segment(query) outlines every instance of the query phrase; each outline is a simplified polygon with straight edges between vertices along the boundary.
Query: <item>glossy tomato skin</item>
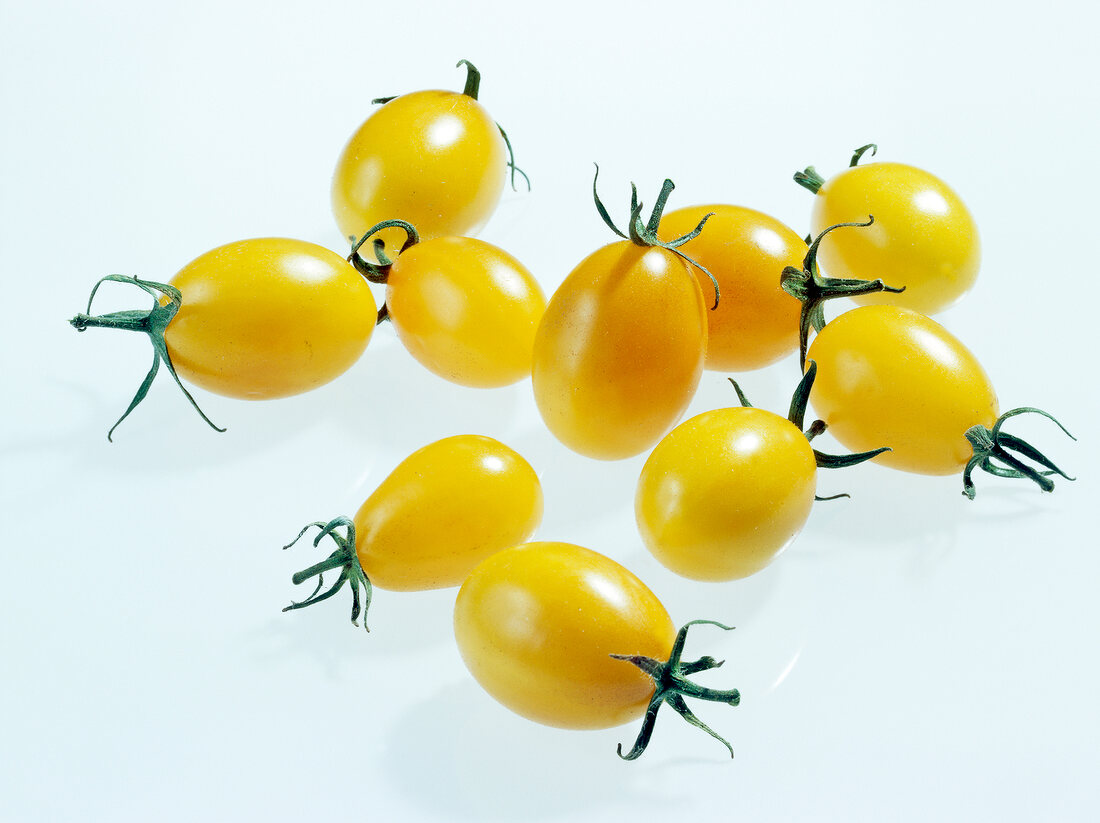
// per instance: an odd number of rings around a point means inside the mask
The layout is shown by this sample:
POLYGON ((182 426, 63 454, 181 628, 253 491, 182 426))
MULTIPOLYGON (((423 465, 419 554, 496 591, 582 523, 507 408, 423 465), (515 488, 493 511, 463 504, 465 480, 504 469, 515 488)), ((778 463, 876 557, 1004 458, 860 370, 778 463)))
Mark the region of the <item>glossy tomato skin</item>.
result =
POLYGON ((831 434, 853 452, 888 446, 892 450, 874 458, 878 463, 906 471, 934 475, 958 474, 974 452, 964 433, 974 425, 992 426, 998 417, 998 402, 991 382, 977 359, 957 338, 925 315, 901 307, 877 305, 858 308, 838 316, 824 327, 809 348, 808 359, 817 362, 818 370, 810 401, 818 416, 825 420, 831 434))
POLYGON ((706 581, 724 581, 746 577, 764 568, 798 535, 810 514, 816 489, 816 459, 807 438, 789 420, 762 409, 737 407, 707 411, 680 424, 656 446, 642 469, 635 496, 636 520, 645 545, 664 566, 685 577, 706 581))
POLYGON ((611 658, 610 654, 639 654, 663 661, 669 657, 676 633, 670 617, 656 596, 631 572, 605 556, 572 544, 543 542, 522 545, 496 553, 477 566, 462 585, 455 603, 454 624, 459 650, 469 670, 488 693, 515 713, 545 725, 575 729, 608 728, 642 716, 655 687, 651 678, 629 663, 611 658))
POLYGON ((377 307, 366 281, 344 258, 325 248, 303 241, 281 238, 260 238, 230 243, 207 252, 184 267, 170 282, 182 292, 182 306, 167 328, 164 339, 179 377, 218 394, 243 399, 271 399, 297 394, 323 385, 347 370, 360 357, 372 334, 377 307))
POLYGON ((497 387, 511 384, 530 376, 535 334, 546 305, 545 295, 529 271, 514 257, 494 245, 473 238, 449 237, 419 242, 400 254, 389 271, 386 301, 391 320, 402 342, 418 361, 438 375, 454 383, 475 387, 497 387))
MULTIPOLYGON (((661 235, 667 242, 691 232, 707 214, 711 215, 700 234, 679 248, 710 271, 719 282, 720 296, 718 307, 706 313, 708 324, 706 369, 728 372, 747 371, 768 365, 797 350, 800 303, 781 288, 780 275, 787 265, 801 269, 807 246, 804 240, 783 223, 759 211, 734 205, 714 204, 684 208, 665 214, 661 221, 661 235)), ((694 268, 707 307, 714 305, 714 287, 709 276, 694 268)))
MULTIPOLYGON (((332 186, 332 206, 337 223, 345 237, 357 238, 379 222, 400 218, 414 225, 422 238, 475 234, 491 216, 503 191, 507 166, 507 149, 498 127, 483 106, 472 97, 458 92, 431 90, 402 95, 382 105, 352 136, 337 163, 332 186)), ((406 239, 398 229, 385 229, 378 235, 392 252, 406 239)))
POLYGON ((460 435, 439 440, 416 451, 399 464, 362 505, 354 517, 357 555, 364 572, 374 585, 384 589, 402 591, 435 589, 459 585, 477 563, 492 553, 528 539, 542 518, 543 496, 537 474, 522 456, 494 439, 478 435, 460 435))
POLYGON ((536 335, 532 378, 537 405, 548 428, 563 444, 586 456, 609 460, 631 457, 653 446, 680 418, 694 394, 702 373, 707 341, 706 311, 701 290, 688 264, 668 250, 619 242, 603 247, 581 262, 551 298, 536 335))
POLYGON ((899 294, 880 292, 854 298, 858 304, 894 304, 932 315, 949 306, 975 283, 980 265, 980 239, 974 219, 958 195, 939 178, 918 168, 898 163, 877 162, 851 168, 826 181, 815 199, 812 221, 814 235, 837 223, 866 221, 870 214, 875 218, 872 226, 833 232, 820 248, 819 261, 827 276, 868 280, 880 278, 889 286, 906 288, 899 294))

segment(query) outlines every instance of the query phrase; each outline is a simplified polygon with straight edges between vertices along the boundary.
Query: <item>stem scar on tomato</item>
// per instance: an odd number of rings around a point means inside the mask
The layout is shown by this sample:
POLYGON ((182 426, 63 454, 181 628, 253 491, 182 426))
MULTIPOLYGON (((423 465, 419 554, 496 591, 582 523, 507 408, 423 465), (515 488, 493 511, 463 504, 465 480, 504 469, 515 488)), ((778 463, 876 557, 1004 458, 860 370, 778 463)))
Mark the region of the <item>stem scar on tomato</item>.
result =
POLYGON ((108 431, 107 438, 111 443, 114 431, 146 397, 162 363, 194 409, 210 427, 219 432, 226 432, 225 428, 218 427, 200 408, 192 395, 182 383, 172 362, 165 340, 165 331, 182 306, 182 293, 176 288, 168 284, 142 280, 136 276, 107 275, 97 282, 91 291, 86 312, 78 314, 68 322, 80 333, 91 327, 110 328, 140 332, 148 335, 154 352, 153 362, 127 409, 108 431), (135 285, 154 298, 154 305, 149 311, 135 310, 120 311, 96 316, 91 314, 93 300, 99 288, 105 282, 121 282, 135 285), (167 297, 167 302, 162 304, 158 296, 167 297))
POLYGON ((805 369, 810 327, 819 333, 825 325, 823 305, 827 300, 843 297, 851 297, 878 292, 901 293, 905 289, 887 286, 882 279, 867 280, 825 277, 820 274, 817 259, 819 246, 826 235, 837 228, 854 227, 866 228, 874 224, 874 216, 869 214, 867 222, 839 223, 826 228, 814 239, 807 238, 808 247, 801 270, 791 266, 786 267, 781 274, 780 282, 783 290, 801 302, 799 337, 800 366, 805 369))
POLYGON ((624 760, 634 760, 641 756, 650 742, 659 709, 666 703, 691 725, 702 730, 725 745, 734 758, 734 750, 730 743, 696 716, 685 702, 684 697, 722 703, 736 707, 741 702, 739 689, 719 690, 701 686, 686 679, 691 674, 723 666, 724 662, 708 656, 686 663, 681 660, 690 626, 703 624, 716 626, 729 632, 735 628, 712 620, 697 619, 685 624, 678 632, 669 658, 662 662, 646 656, 611 654, 612 658, 632 663, 652 678, 655 684, 655 689, 645 713, 641 729, 630 751, 624 754, 621 742, 617 747, 617 754, 624 760))

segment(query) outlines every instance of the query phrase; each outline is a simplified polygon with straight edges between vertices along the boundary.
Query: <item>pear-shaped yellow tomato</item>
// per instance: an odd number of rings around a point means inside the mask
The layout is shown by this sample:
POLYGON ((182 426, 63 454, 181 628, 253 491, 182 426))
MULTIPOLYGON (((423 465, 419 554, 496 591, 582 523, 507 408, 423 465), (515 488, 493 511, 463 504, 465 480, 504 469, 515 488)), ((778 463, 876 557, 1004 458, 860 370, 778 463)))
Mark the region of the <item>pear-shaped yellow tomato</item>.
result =
POLYGON ((268 399, 297 394, 319 387, 346 371, 360 357, 372 334, 377 308, 367 282, 343 257, 323 247, 303 241, 283 238, 261 238, 227 244, 204 254, 184 267, 170 282, 182 295, 182 304, 163 334, 171 360, 179 376, 212 392, 241 399, 268 399))
POLYGON ((544 496, 536 473, 523 457, 495 439, 478 435, 458 435, 435 442, 416 451, 398 465, 361 506, 355 516, 358 558, 369 578, 383 589, 406 591, 458 586, 479 561, 499 550, 527 540, 541 520, 544 496))
POLYGON ((873 214, 874 224, 864 230, 834 234, 830 242, 822 245, 818 256, 825 273, 833 278, 880 279, 892 287, 905 287, 902 293, 877 292, 852 298, 862 304, 893 304, 930 314, 943 310, 969 289, 976 280, 980 264, 980 241, 975 221, 958 195, 939 178, 919 168, 898 163, 876 162, 851 167, 821 184, 812 213, 812 230, 815 235, 834 225, 865 220, 873 214))
POLYGON ((900 307, 881 305, 860 307, 842 314, 826 324, 810 346, 807 358, 817 363, 818 373, 810 401, 817 415, 827 423, 830 434, 851 450, 862 450, 881 445, 892 449, 875 458, 875 462, 905 471, 934 475, 954 474, 963 470, 974 452, 966 432, 974 426, 992 427, 998 417, 998 402, 991 381, 973 354, 942 326, 920 313, 900 307))
MULTIPOLYGON (((507 146, 498 126, 476 97, 477 83, 463 92, 431 90, 406 94, 387 101, 353 134, 338 162, 332 182, 332 206, 337 223, 346 237, 356 238, 381 221, 398 217, 415 225, 423 238, 472 234, 479 230, 495 210, 504 186, 508 162, 507 146)), ((394 229, 381 233, 387 249, 397 249, 403 237, 394 229)))
POLYGON ((643 582, 618 563, 594 551, 570 544, 545 542, 522 545, 497 553, 475 567, 459 590, 454 613, 455 636, 465 664, 486 691, 512 711, 542 724, 571 729, 607 728, 642 716, 654 691, 653 680, 636 667, 612 658, 612 654, 641 655, 660 660, 668 659, 677 632, 664 606, 643 582))
POLYGON ((387 276, 386 304, 389 317, 400 339, 415 358, 436 374, 458 384, 475 387, 505 386, 530 376, 535 334, 547 303, 537 281, 521 263, 499 247, 472 238, 448 237, 419 242, 406 248, 393 263, 387 276))
POLYGON ((799 534, 809 515, 815 497, 817 461, 807 438, 791 421, 763 409, 737 407, 707 411, 680 424, 657 445, 644 465, 637 486, 635 501, 636 520, 645 545, 663 565, 682 576, 703 581, 722 581, 746 577, 764 568, 799 534))
POLYGON ((328 534, 336 544, 336 550, 326 559, 292 576, 295 585, 318 576, 318 588, 308 599, 291 604, 286 610, 301 608, 331 597, 347 582, 351 583, 353 623, 360 613, 360 586, 365 590, 365 611, 374 585, 387 590, 406 591, 426 590, 459 585, 478 562, 498 551, 528 539, 542 518, 543 496, 538 477, 524 458, 502 443, 483 435, 459 435, 436 441, 411 454, 393 470, 360 507, 354 518, 338 517, 326 523, 312 523, 299 533, 299 539, 312 525, 320 528, 314 546, 328 534), (320 575, 339 568, 340 576, 330 588, 321 593, 320 575), (338 528, 346 528, 346 535, 339 535, 338 528))
MULTIPOLYGON (((806 252, 806 242, 783 223, 759 211, 734 205, 716 204, 679 209, 665 214, 661 221, 661 236, 671 239, 689 233, 706 215, 710 215, 703 232, 679 248, 707 269, 718 281, 721 298, 715 310, 707 312, 708 330, 706 368, 725 372, 758 369, 792 353, 798 345, 799 302, 781 289, 779 276, 787 266, 799 267, 806 252)), ((695 272, 707 306, 715 303, 714 285, 708 277, 698 268, 695 272)))
POLYGON ((696 389, 702 372, 707 342, 706 309, 700 287, 689 264, 666 248, 641 246, 625 241, 606 245, 582 261, 568 276, 550 300, 535 339, 533 385, 537 405, 548 428, 563 444, 586 456, 612 460, 634 456, 653 446, 681 417, 696 389))

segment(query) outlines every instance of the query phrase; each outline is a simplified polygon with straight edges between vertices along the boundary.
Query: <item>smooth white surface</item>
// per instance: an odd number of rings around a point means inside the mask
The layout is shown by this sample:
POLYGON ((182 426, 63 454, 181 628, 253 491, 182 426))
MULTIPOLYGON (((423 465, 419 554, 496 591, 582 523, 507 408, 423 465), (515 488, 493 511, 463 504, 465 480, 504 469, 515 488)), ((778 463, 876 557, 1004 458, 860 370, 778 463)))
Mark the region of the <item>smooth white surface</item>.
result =
MULTIPOLYGON (((621 820, 672 813, 685 820, 1087 821, 1100 818, 1096 644, 1100 555, 1096 541, 1095 323, 1097 76, 1095 4, 881 3, 561 3, 538 9, 508 3, 0 2, 0 264, 4 285, 0 451, 4 542, 0 608, 0 820, 621 820), (632 494, 642 458, 605 465, 568 453, 541 426, 527 384, 485 392, 449 385, 424 371, 383 327, 358 365, 334 384, 306 396, 257 405, 194 392, 227 435, 211 433, 164 378, 109 445, 104 436, 148 368, 148 347, 134 336, 68 327, 97 277, 114 272, 164 279, 207 248, 246 236, 287 235, 343 248, 328 208, 328 180, 340 148, 380 95, 462 84, 461 57, 483 70, 482 100, 506 128, 535 190, 508 196, 482 236, 511 250, 551 292, 580 258, 611 238, 590 204, 592 161, 601 162, 601 191, 616 217, 625 211, 631 179, 650 203, 665 175, 677 181, 672 206, 723 200, 762 209, 805 231, 811 199, 789 176, 811 162, 826 175, 842 169, 854 147, 875 140, 882 158, 921 165, 951 182, 980 224, 985 258, 976 290, 939 319, 970 345, 993 377, 1005 408, 1032 403, 1055 412, 1081 440, 1074 445, 1045 422, 1020 419, 1018 428, 1080 479, 1044 496, 1028 485, 982 477, 976 502, 962 498, 958 479, 916 477, 868 465, 821 477, 820 492, 851 491, 851 501, 819 505, 801 538, 767 571, 742 582, 707 586, 673 577, 645 553, 633 525, 632 494), (306 521, 350 512, 405 455, 427 442, 462 431, 494 435, 526 455, 544 479, 547 507, 539 538, 574 541, 617 557, 647 581, 680 622, 700 615, 736 623, 736 633, 698 630, 689 648, 728 659, 706 682, 743 690, 739 709, 701 704, 697 712, 735 744, 737 759, 669 713, 641 761, 624 765, 613 752, 635 729, 580 733, 540 728, 501 709, 470 680, 455 651, 449 622, 454 591, 376 595, 369 636, 348 626, 343 599, 292 615, 278 611, 295 593, 287 578, 317 554, 278 549, 306 521)), ((741 379, 758 406, 785 409, 797 367, 791 360, 741 379)), ((707 373, 692 412, 735 402, 722 375, 707 373)), ((144 303, 121 289, 98 306, 105 311, 144 303)))

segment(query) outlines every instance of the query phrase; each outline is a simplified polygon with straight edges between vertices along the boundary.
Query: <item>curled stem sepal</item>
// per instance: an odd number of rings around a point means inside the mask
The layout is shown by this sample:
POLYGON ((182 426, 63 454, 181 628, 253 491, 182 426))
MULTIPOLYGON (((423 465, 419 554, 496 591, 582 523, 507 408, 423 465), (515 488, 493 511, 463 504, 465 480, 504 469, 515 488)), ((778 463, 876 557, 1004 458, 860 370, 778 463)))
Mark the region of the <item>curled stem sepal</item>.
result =
POLYGON ((103 277, 95 285, 90 294, 86 312, 78 314, 68 322, 80 333, 91 327, 111 328, 147 334, 154 352, 153 363, 126 410, 108 431, 107 438, 113 443, 113 432, 145 398, 160 368, 163 363, 184 395, 195 410, 210 427, 219 432, 227 431, 212 422, 201 409, 191 394, 182 383, 171 360, 165 339, 166 329, 178 312, 182 304, 182 294, 178 289, 168 284, 142 280, 136 277, 115 274, 103 277), (97 315, 91 315, 93 299, 103 282, 118 282, 136 285, 153 298, 153 307, 149 310, 129 310, 97 315), (161 296, 167 298, 167 302, 161 303, 161 296))
POLYGON ((851 297, 879 292, 899 293, 904 291, 904 287, 897 288, 886 285, 881 279, 869 280, 823 277, 820 272, 817 261, 818 250, 821 242, 827 234, 838 228, 851 227, 868 227, 874 224, 874 216, 869 214, 867 222, 852 222, 835 224, 826 228, 815 238, 810 241, 801 270, 792 266, 786 267, 781 274, 780 283, 783 290, 801 303, 799 330, 800 365, 805 368, 810 328, 819 333, 825 326, 823 304, 828 300, 843 297, 851 297))
POLYGON ((350 518, 339 516, 326 523, 314 522, 306 525, 290 543, 284 546, 284 550, 290 548, 313 526, 321 530, 312 543, 317 547, 325 536, 329 536, 336 544, 337 548, 326 559, 292 575, 292 581, 296 586, 312 577, 317 577, 317 584, 312 594, 303 601, 293 603, 283 608, 283 612, 303 608, 328 599, 335 595, 346 583, 350 584, 352 595, 351 622, 358 627, 358 617, 362 615, 364 629, 369 632, 366 617, 372 595, 372 585, 361 565, 356 549, 355 526, 350 518), (334 569, 340 569, 339 577, 333 585, 323 591, 323 573, 334 569), (343 526, 346 531, 344 536, 335 530, 343 526))
POLYGON ((724 662, 707 656, 685 663, 681 659, 689 627, 699 624, 713 625, 728 631, 734 628, 713 620, 692 620, 680 628, 667 661, 662 662, 646 656, 611 654, 612 658, 632 663, 653 679, 655 688, 646 711, 640 731, 631 750, 624 755, 622 743, 617 746, 617 753, 623 760, 635 760, 644 752, 650 741, 660 707, 667 703, 690 724, 702 730, 725 745, 733 758, 734 752, 730 743, 704 723, 690 709, 683 698, 688 697, 735 706, 740 704, 740 693, 737 689, 719 690, 708 688, 689 681, 687 677, 697 672, 720 667, 724 662))
POLYGON ((1031 407, 1019 407, 1003 413, 990 429, 980 424, 972 427, 964 434, 974 450, 963 472, 964 495, 971 500, 975 499, 976 491, 972 478, 973 469, 978 468, 996 476, 1008 478, 1026 478, 1032 480, 1046 493, 1054 490, 1054 482, 1049 478, 1054 474, 1071 481, 1075 479, 1069 476, 1032 445, 1020 438, 1002 431, 1002 426, 1007 419, 1025 413, 1036 413, 1052 421, 1071 439, 1077 440, 1057 419, 1043 410, 1031 407), (1039 469, 1024 462, 1017 454, 1043 467, 1039 469))

